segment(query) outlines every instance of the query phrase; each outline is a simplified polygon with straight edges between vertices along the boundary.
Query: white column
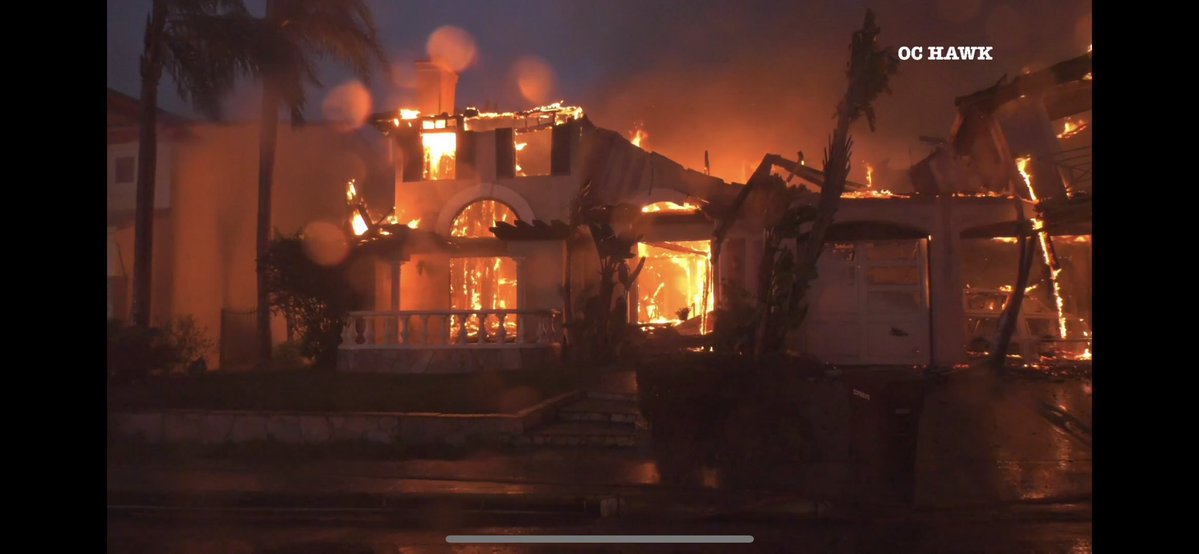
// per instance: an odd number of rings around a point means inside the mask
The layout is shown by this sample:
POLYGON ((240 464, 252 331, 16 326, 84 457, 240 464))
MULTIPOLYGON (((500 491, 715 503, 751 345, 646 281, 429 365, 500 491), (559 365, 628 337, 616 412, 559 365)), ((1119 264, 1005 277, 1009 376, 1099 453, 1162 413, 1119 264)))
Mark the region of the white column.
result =
POLYGON ((391 261, 391 293, 390 297, 391 301, 390 310, 395 311, 400 310, 401 302, 400 303, 401 285, 401 267, 403 262, 399 260, 391 261))

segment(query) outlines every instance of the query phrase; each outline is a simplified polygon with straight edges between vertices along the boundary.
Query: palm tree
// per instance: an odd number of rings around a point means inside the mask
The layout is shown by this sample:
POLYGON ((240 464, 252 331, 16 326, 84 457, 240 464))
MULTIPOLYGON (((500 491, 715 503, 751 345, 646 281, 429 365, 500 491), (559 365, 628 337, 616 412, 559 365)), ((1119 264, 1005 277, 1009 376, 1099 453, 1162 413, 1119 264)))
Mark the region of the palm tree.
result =
POLYGON ((154 0, 144 33, 144 51, 140 61, 141 91, 139 124, 140 128, 136 192, 132 321, 136 326, 149 327, 150 311, 158 109, 157 104, 158 87, 164 68, 176 82, 178 95, 201 112, 214 118, 219 117, 221 98, 231 89, 238 74, 252 70, 242 39, 248 17, 241 0, 154 0))
POLYGON ((758 338, 755 342, 755 355, 778 350, 781 346, 788 327, 796 326, 803 320, 805 295, 816 276, 816 266, 835 216, 848 175, 852 148, 852 138, 849 134, 850 125, 864 114, 871 130, 875 130, 875 114, 872 103, 884 92, 889 92, 888 84, 891 76, 897 72, 898 60, 890 50, 878 47, 877 38, 881 30, 876 24, 873 12, 867 9, 861 29, 854 32, 851 43, 850 59, 847 65, 848 87, 836 110, 837 123, 825 154, 824 167, 824 179, 816 211, 810 214, 796 214, 791 230, 797 231, 800 222, 812 221, 808 237, 793 259, 785 258, 790 288, 786 301, 786 307, 773 313, 780 317, 764 317, 759 322, 758 338))
MULTIPOLYGON (((256 239, 258 260, 264 259, 270 247, 271 203, 279 108, 287 107, 294 125, 302 124, 307 84, 321 86, 316 71, 316 63, 321 58, 329 56, 348 65, 364 81, 369 81, 374 61, 385 63, 385 57, 378 42, 373 17, 364 0, 267 0, 265 14, 257 34, 258 47, 257 64, 263 83, 261 112, 259 178, 256 239)), ((258 296, 257 324, 260 363, 266 364, 271 358, 270 314, 265 270, 260 264, 258 268, 257 290, 258 296)))

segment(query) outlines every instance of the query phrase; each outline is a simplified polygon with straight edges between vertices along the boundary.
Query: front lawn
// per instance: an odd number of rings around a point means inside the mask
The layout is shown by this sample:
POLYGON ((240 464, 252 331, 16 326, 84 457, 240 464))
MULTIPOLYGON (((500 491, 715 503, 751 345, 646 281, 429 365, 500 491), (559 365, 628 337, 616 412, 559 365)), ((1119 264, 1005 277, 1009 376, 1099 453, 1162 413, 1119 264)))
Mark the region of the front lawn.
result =
POLYGON ((371 411, 469 413, 513 413, 547 398, 582 387, 593 377, 590 373, 556 367, 552 368, 455 375, 396 375, 336 372, 315 370, 233 372, 218 371, 198 376, 178 376, 156 377, 142 383, 108 387, 108 411, 131 411, 153 409, 263 410, 268 411, 371 411))

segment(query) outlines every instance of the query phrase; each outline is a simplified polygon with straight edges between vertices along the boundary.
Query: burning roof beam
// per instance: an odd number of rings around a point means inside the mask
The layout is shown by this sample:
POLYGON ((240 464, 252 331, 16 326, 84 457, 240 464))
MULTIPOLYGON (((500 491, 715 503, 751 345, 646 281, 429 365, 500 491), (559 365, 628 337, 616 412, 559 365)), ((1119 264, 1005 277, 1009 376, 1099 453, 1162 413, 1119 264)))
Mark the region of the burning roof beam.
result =
MULTIPOLYGON (((763 163, 769 160, 772 165, 778 166, 807 181, 811 182, 817 186, 822 187, 824 182, 824 173, 814 168, 788 160, 778 155, 768 154, 763 163)), ((846 180, 846 188, 856 190, 870 188, 866 185, 846 180)))
POLYGON ((1018 76, 1008 83, 1006 75, 992 87, 955 99, 955 104, 962 112, 973 109, 989 112, 1005 103, 1026 95, 1037 94, 1061 85, 1078 81, 1086 81, 1088 92, 1090 81, 1084 78, 1092 72, 1092 54, 1088 53, 1053 65, 1046 69, 1018 76))

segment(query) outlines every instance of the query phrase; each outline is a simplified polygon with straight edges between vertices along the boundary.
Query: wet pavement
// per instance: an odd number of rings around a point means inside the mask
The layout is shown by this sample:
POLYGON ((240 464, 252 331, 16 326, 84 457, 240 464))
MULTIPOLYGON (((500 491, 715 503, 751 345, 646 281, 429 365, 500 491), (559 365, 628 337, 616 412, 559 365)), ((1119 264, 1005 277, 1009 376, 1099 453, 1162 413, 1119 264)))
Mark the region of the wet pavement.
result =
POLYGON ((108 552, 179 554, 240 553, 401 553, 408 554, 449 552, 479 554, 571 552, 622 552, 626 553, 677 552, 812 552, 846 554, 851 553, 1056 553, 1089 554, 1092 550, 1092 523, 1072 521, 965 521, 955 518, 859 523, 814 522, 734 523, 659 523, 601 520, 581 524, 522 526, 426 527, 407 525, 403 521, 345 522, 294 522, 287 519, 172 523, 156 520, 114 518, 109 516, 108 552), (505 535, 510 534, 746 534, 754 536, 753 544, 695 545, 447 545, 444 539, 447 534, 505 535))
MULTIPOLYGON (((731 482, 721 469, 677 451, 665 466, 658 449, 545 448, 480 451, 457 459, 376 461, 356 460, 270 461, 109 459, 109 552, 472 552, 809 552, 1091 552, 1091 444, 1090 391, 1074 381, 1015 380, 980 374, 930 386, 918 404, 873 403, 888 395, 859 380, 824 384, 812 389, 813 399, 837 397, 841 407, 827 412, 829 444, 813 467, 753 465, 751 478, 731 482), (445 534, 753 534, 753 545, 588 547, 580 546, 446 545, 445 534), (855 493, 878 486, 860 464, 905 451, 908 498, 855 493), (884 444, 890 449, 859 450, 857 444, 884 444), (830 495, 812 494, 823 480, 830 495), (791 486, 754 486, 776 482, 791 486)), ((880 476, 894 474, 899 466, 879 465, 880 476)), ((611 388, 629 391, 628 379, 611 388)))

